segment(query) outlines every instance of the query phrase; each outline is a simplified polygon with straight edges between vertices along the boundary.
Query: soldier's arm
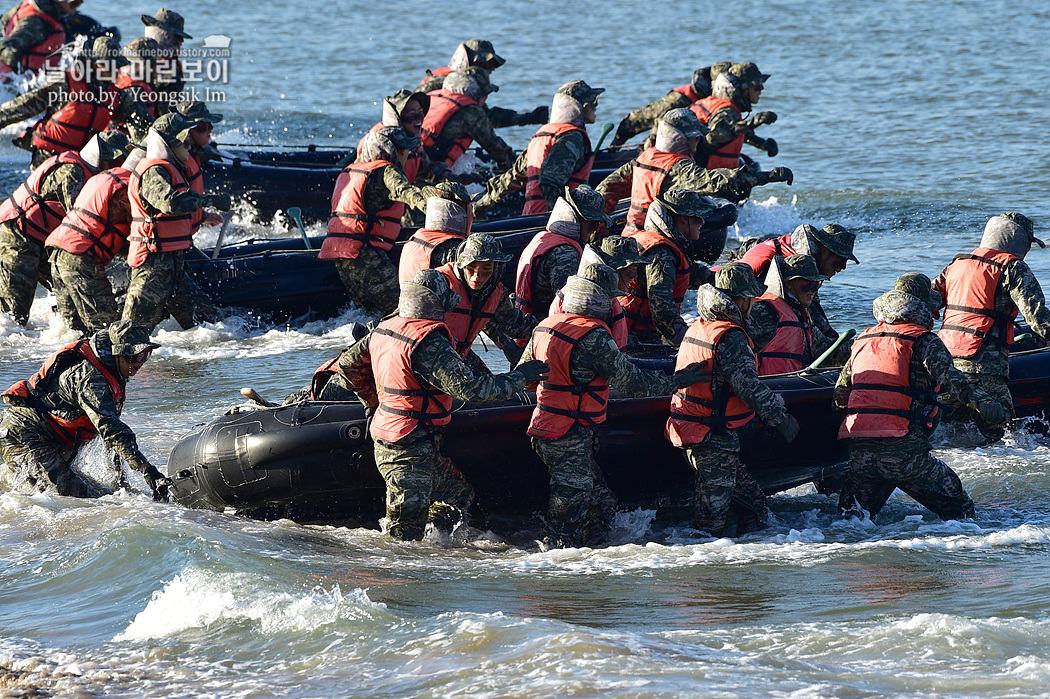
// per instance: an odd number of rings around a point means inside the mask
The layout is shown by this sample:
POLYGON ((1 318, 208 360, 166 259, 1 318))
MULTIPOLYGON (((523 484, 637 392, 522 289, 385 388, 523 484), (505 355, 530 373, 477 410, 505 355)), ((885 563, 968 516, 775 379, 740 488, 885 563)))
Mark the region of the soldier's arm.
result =
POLYGON ((612 142, 611 146, 621 145, 636 135, 654 127, 659 119, 668 111, 675 108, 688 107, 691 103, 685 95, 672 90, 662 98, 647 105, 634 110, 623 119, 618 126, 612 142))
POLYGON ((957 396, 965 403, 978 403, 993 400, 977 383, 971 383, 964 374, 955 367, 952 356, 938 336, 932 332, 919 338, 915 343, 912 356, 919 360, 929 373, 935 383, 940 385, 940 391, 957 396))
POLYGON ((78 405, 88 417, 105 443, 132 467, 149 462, 140 450, 133 430, 121 419, 112 391, 102 374, 87 362, 83 361, 61 374, 59 381, 60 389, 68 401, 78 405))
POLYGON ((560 245, 551 249, 542 260, 538 274, 545 276, 550 285, 550 289, 555 293, 563 287, 570 276, 576 274, 580 261, 580 255, 570 245, 560 245))
POLYGON ((0 40, 0 61, 14 69, 28 50, 44 42, 51 33, 51 28, 42 18, 35 16, 30 16, 21 20, 13 29, 9 35, 0 40))
POLYGON ((143 172, 138 195, 147 203, 162 213, 169 214, 190 213, 202 208, 201 196, 190 189, 179 191, 172 186, 168 172, 162 167, 158 165, 148 168, 143 172))
POLYGON ((485 110, 489 121, 494 129, 510 127, 520 125, 519 121, 524 115, 519 114, 517 111, 505 108, 489 106, 486 103, 485 110))
POLYGON ((86 181, 83 170, 74 164, 68 163, 59 166, 50 172, 41 185, 40 192, 43 198, 49 200, 58 200, 66 211, 72 210, 75 201, 86 181))
POLYGON ((520 190, 525 187, 527 174, 526 163, 526 153, 522 152, 514 161, 510 168, 489 180, 486 184, 486 191, 476 204, 477 209, 490 207, 499 202, 509 195, 520 190))
POLYGON ((531 314, 524 312, 515 305, 507 294, 503 293, 495 310, 492 322, 500 326, 511 338, 518 339, 528 338, 538 323, 537 319, 531 314))
POLYGON ((585 164, 587 153, 586 135, 577 131, 570 131, 555 140, 540 170, 539 177, 539 186, 546 202, 547 209, 551 210, 569 182, 570 176, 585 164))
POLYGON ((674 286, 676 274, 677 260, 673 252, 661 246, 654 249, 650 256, 653 262, 645 268, 646 291, 653 323, 660 334, 668 343, 676 344, 680 341, 688 327, 681 315, 674 301, 674 286))
POLYGON ((1050 310, 1047 309, 1043 292, 1039 283, 1029 266, 1021 259, 1008 264, 1002 278, 1004 287, 1009 293, 1011 298, 1033 331, 1045 340, 1050 340, 1050 310))
POLYGON ((420 188, 410 183, 400 168, 391 165, 383 168, 382 184, 386 191, 386 197, 391 200, 403 203, 411 208, 425 212, 426 206, 426 198, 420 188))
POLYGON ((847 360, 841 370, 834 388, 833 399, 834 405, 840 410, 845 410, 848 406, 849 396, 852 390, 852 374, 851 361, 847 360))
POLYGON ((369 348, 370 333, 350 346, 341 356, 337 365, 338 373, 367 409, 373 412, 378 406, 378 398, 371 363, 369 348))
POLYGON ((668 395, 676 389, 677 385, 673 377, 658 370, 644 369, 633 364, 624 353, 620 351, 609 333, 600 327, 587 333, 580 341, 575 351, 580 353, 580 359, 608 381, 610 385, 623 394, 633 397, 668 395))
POLYGON ((683 160, 674 164, 669 172, 670 186, 690 189, 706 196, 715 196, 739 201, 747 197, 753 187, 762 183, 761 173, 744 167, 733 169, 723 168, 709 169, 701 167, 691 160, 683 160))
POLYGON ((760 352, 775 336, 779 318, 778 313, 770 303, 756 301, 752 308, 749 318, 748 333, 752 339, 756 353, 760 352))
POLYGON ((493 402, 505 400, 524 388, 526 382, 523 373, 515 371, 504 374, 475 374, 461 359, 446 336, 438 332, 433 332, 420 342, 412 356, 412 368, 416 375, 439 390, 460 400, 474 403, 493 402))
POLYGON ((48 107, 52 106, 56 109, 60 108, 65 102, 63 91, 67 88, 64 79, 42 85, 0 105, 0 128, 23 121, 46 111, 48 107))
POLYGON ((736 138, 739 134, 747 132, 749 128, 746 122, 742 121, 734 109, 726 107, 713 114, 708 122, 709 133, 705 137, 705 142, 710 150, 716 150, 736 138))
POLYGON ((715 350, 718 370, 722 373, 736 395, 753 410, 769 425, 775 427, 785 419, 787 413, 775 393, 759 380, 754 355, 743 330, 731 329, 723 335, 715 350))
POLYGON ((635 159, 622 165, 609 175, 596 187, 596 191, 605 198, 605 213, 611 213, 619 200, 630 197, 631 192, 635 159))
POLYGON ((471 105, 461 110, 454 118, 462 118, 467 135, 471 136, 496 162, 499 170, 506 170, 512 166, 515 157, 512 149, 503 139, 496 134, 483 108, 478 105, 471 105))

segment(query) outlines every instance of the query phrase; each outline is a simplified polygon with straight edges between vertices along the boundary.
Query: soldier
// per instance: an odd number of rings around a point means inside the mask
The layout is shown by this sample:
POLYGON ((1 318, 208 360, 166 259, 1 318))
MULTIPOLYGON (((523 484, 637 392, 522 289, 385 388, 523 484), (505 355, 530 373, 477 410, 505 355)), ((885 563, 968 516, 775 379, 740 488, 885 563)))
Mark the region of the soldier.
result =
POLYGON ((412 279, 419 270, 435 268, 456 260, 459 246, 468 237, 473 221, 473 205, 470 195, 462 184, 446 182, 424 190, 428 196, 426 202, 426 219, 424 224, 403 246, 399 260, 398 281, 404 283, 412 279))
POLYGON ((107 493, 82 478, 70 467, 80 447, 98 435, 121 458, 145 477, 155 500, 166 500, 169 482, 140 451, 133 430, 119 418, 124 404, 127 380, 138 372, 158 345, 151 342, 146 327, 130 321, 119 321, 92 336, 66 346, 50 357, 30 379, 18 382, 2 394, 9 406, 0 419, 0 449, 10 486, 23 493, 41 492, 66 496, 93 498, 107 493))
POLYGON ((3 31, 3 38, 0 42, 0 75, 14 72, 40 71, 58 63, 61 49, 66 41, 65 15, 75 15, 80 2, 76 0, 22 0, 19 4, 4 14, 0 21, 3 31))
POLYGON ((598 239, 603 225, 608 226, 610 220, 603 210, 601 196, 589 187, 582 186, 574 190, 567 188, 552 209, 546 228, 533 238, 520 255, 516 271, 515 304, 523 311, 531 314, 540 320, 544 318, 557 290, 562 288, 569 277, 577 272, 583 245, 598 239))
POLYGON ((450 421, 453 398, 474 403, 506 400, 529 383, 546 377, 547 365, 533 360, 504 375, 476 374, 459 358, 443 318, 459 304, 460 299, 449 287, 446 277, 436 270, 424 270, 402 288, 397 314, 382 320, 374 331, 352 346, 339 361, 339 370, 372 417, 370 428, 377 466, 387 485, 386 508, 389 535, 400 540, 422 539, 428 520, 443 530, 450 529, 456 518, 465 519, 473 499, 473 490, 445 453, 442 427, 450 421))
POLYGON ((710 271, 706 266, 692 261, 690 243, 698 239, 705 219, 714 208, 696 192, 674 187, 656 198, 648 208, 643 230, 626 229, 623 236, 634 240, 650 263, 628 287, 628 295, 623 303, 630 333, 643 342, 662 342, 675 346, 679 345, 689 327, 681 315, 681 304, 688 289, 698 287, 710 279, 710 271))
POLYGON ((183 40, 193 38, 184 31, 184 18, 176 12, 162 8, 152 17, 144 14, 140 16, 144 26, 144 36, 157 42, 161 46, 162 56, 156 63, 157 71, 157 78, 154 82, 158 95, 157 110, 162 114, 173 110, 175 103, 184 99, 185 82, 180 57, 183 40))
POLYGON ((399 293, 397 269, 388 255, 401 230, 401 220, 407 206, 422 211, 426 209, 426 197, 422 190, 409 183, 404 174, 403 167, 410 153, 418 147, 419 139, 410 135, 399 127, 384 127, 367 136, 364 148, 358 152, 356 162, 346 166, 337 179, 332 199, 332 215, 318 259, 332 259, 352 301, 359 307, 369 312, 391 313, 396 307, 399 293))
MULTIPOLYGON (((157 84, 159 77, 159 67, 164 51, 157 41, 140 36, 128 43, 124 50, 124 56, 130 63, 121 70, 113 85, 143 105, 151 121, 159 116, 157 84)), ((136 133, 137 124, 133 123, 128 125, 131 129, 130 134, 137 142, 145 139, 145 131, 136 133)))
POLYGON ((711 85, 713 80, 732 65, 730 61, 719 61, 708 67, 703 67, 694 71, 691 82, 674 88, 663 98, 631 112, 621 121, 609 148, 618 148, 637 134, 655 129, 661 117, 672 109, 687 108, 711 94, 711 85))
POLYGON ((59 226, 46 238, 45 245, 49 251, 52 285, 59 311, 70 328, 80 333, 97 332, 120 319, 120 313, 111 284, 105 269, 115 256, 126 254, 132 216, 128 194, 128 186, 132 171, 126 160, 124 165, 105 170, 91 177, 80 191, 74 205, 66 214, 59 226))
POLYGON ((737 513, 736 535, 744 534, 752 526, 765 527, 768 513, 765 495, 740 459, 739 429, 758 416, 790 443, 799 433, 799 423, 785 410, 783 400, 758 380, 756 359, 746 330, 748 317, 755 299, 766 290, 747 265, 728 263, 715 272, 714 285, 703 285, 697 292, 698 319, 689 329, 678 353, 676 369, 692 368, 703 377, 674 394, 665 433, 671 444, 682 449, 687 461, 697 473, 693 526, 716 537, 724 535, 730 510, 737 513))
MULTIPOLYGON (((417 89, 420 92, 430 92, 442 88, 446 76, 455 71, 464 71, 468 68, 475 67, 485 71, 490 77, 493 71, 504 64, 506 60, 495 53, 492 43, 486 40, 472 39, 458 45, 453 54, 448 66, 429 70, 417 89)), ((521 113, 509 109, 484 106, 493 128, 547 123, 547 107, 539 107, 531 112, 521 113)))
POLYGON ((747 62, 732 65, 712 82, 712 94, 689 107, 709 130, 696 160, 710 169, 740 167, 742 146, 745 142, 765 151, 771 158, 778 154, 778 144, 771 138, 764 139, 755 135, 754 130, 761 125, 774 123, 778 116, 772 111, 759 112, 746 121, 742 121, 742 113, 751 111, 752 105, 758 102, 764 88, 764 83, 770 76, 761 72, 755 63, 747 62))
POLYGON ((908 288, 924 286, 928 296, 922 299, 896 289, 880 296, 873 302, 873 314, 878 323, 856 337, 849 360, 842 369, 834 390, 834 405, 847 413, 839 432, 839 439, 850 439, 846 482, 840 494, 839 507, 847 514, 857 515, 860 507, 874 518, 897 487, 945 520, 974 517, 974 505, 954 471, 932 455, 929 437, 939 420, 938 391, 950 391, 967 404, 975 404, 982 420, 992 424, 1005 421, 1006 412, 1000 404, 953 366, 952 358, 941 339, 932 331, 933 319, 930 309, 941 305, 938 292, 929 293, 929 278, 917 274, 908 288))
POLYGON ((537 323, 537 319, 515 307, 501 281, 504 266, 513 256, 503 251, 498 238, 484 233, 475 233, 458 246, 456 260, 437 268, 446 278, 451 288, 460 298, 458 305, 446 315, 445 321, 457 351, 475 372, 489 372, 487 365, 470 350, 473 342, 483 330, 506 355, 512 366, 517 363, 521 353, 518 345, 509 341, 514 339, 527 340, 537 323))
MULTIPOLYGON (((1003 437, 1007 421, 1014 417, 1013 402, 1008 386, 1009 368, 1009 348, 1014 336, 1014 320, 1020 311, 1034 333, 1045 340, 1050 339, 1050 315, 1039 283, 1024 259, 1034 243, 1044 248, 1044 243, 1034 236, 1034 224, 1027 217, 1015 212, 1007 212, 988 221, 979 247, 970 254, 957 256, 934 281, 934 287, 942 296, 946 310, 939 336, 954 358, 955 365, 969 380, 977 383, 1001 405, 1005 414, 1001 421, 977 420, 978 427, 991 442, 1003 437)), ((960 404, 953 395, 952 406, 960 404)))
POLYGON ((592 546, 604 542, 617 499, 606 484, 597 459, 598 437, 595 428, 605 421, 610 384, 625 395, 635 397, 664 395, 699 380, 700 374, 688 368, 674 376, 637 367, 616 347, 608 327, 612 297, 620 295, 615 271, 603 263, 584 267, 579 275, 571 276, 563 288, 562 313, 549 316, 537 326, 522 358, 525 363, 536 358, 550 364, 550 378, 540 384, 528 431, 533 447, 552 475, 547 521, 548 539, 551 546, 592 546))
POLYGON ((156 120, 148 132, 145 157, 137 164, 129 182, 129 200, 133 215, 129 240, 128 262, 132 272, 121 318, 142 322, 150 331, 170 314, 185 329, 205 320, 214 319, 217 313, 190 278, 185 267, 185 251, 191 247, 194 227, 200 220, 213 221, 218 217, 202 215, 201 208, 209 206, 228 211, 231 205, 230 195, 202 195, 189 187, 187 166, 190 156, 187 140, 193 125, 176 112, 169 112, 156 120))
POLYGON ((489 181, 486 193, 477 203, 479 209, 494 205, 513 192, 525 188, 525 202, 522 214, 527 215, 550 211, 567 186, 572 189, 588 182, 595 155, 585 125, 595 123, 598 97, 605 88, 592 88, 582 79, 563 84, 555 94, 551 112, 551 122, 540 128, 530 141, 527 149, 518 156, 510 169, 489 181))
POLYGON ((786 258, 775 257, 765 281, 768 290, 757 299, 751 311, 749 332, 757 355, 759 376, 778 374, 800 371, 814 361, 813 323, 809 310, 822 283, 830 278, 819 273, 815 259, 811 256, 796 254, 786 258))
POLYGON ((451 168, 475 140, 495 160, 500 170, 506 170, 512 165, 514 158, 513 151, 494 131, 484 107, 489 94, 498 91, 498 87, 489 82, 488 74, 482 69, 473 67, 462 71, 455 71, 447 76, 442 88, 428 93, 431 98, 431 105, 424 118, 422 129, 422 146, 433 161, 442 162, 451 168))
MULTIPOLYGON (((175 109, 192 127, 189 133, 189 158, 186 164, 187 183, 192 191, 203 196, 205 190, 201 162, 219 158, 211 139, 213 125, 222 121, 222 115, 210 111, 205 103, 197 100, 177 102, 175 109)), ((214 226, 223 224, 223 217, 217 213, 202 210, 195 213, 193 232, 196 233, 202 225, 214 226)))
POLYGON ((0 206, 0 310, 10 313, 22 325, 27 324, 38 280, 50 285, 44 246, 45 240, 72 207, 88 178, 102 170, 119 165, 125 154, 127 138, 118 132, 106 132, 95 136, 79 152, 71 151, 48 158, 0 206))
POLYGON ((620 199, 630 196, 631 206, 627 215, 627 226, 636 229, 643 229, 647 208, 656 196, 673 187, 691 190, 703 195, 715 196, 739 201, 748 197, 753 187, 773 182, 793 183, 793 175, 788 168, 775 168, 768 173, 749 168, 708 170, 696 164, 692 157, 701 138, 707 133, 691 110, 673 109, 664 114, 658 125, 655 145, 642 151, 636 158, 623 165, 598 184, 597 190, 605 199, 606 212, 611 213, 620 199))
MULTIPOLYGON (((422 92, 413 92, 403 89, 383 99, 382 120, 372 127, 369 134, 386 126, 400 126, 411 136, 421 138, 423 121, 431 103, 430 96, 422 92)), ((444 179, 469 180, 474 178, 461 178, 452 175, 449 167, 443 162, 432 161, 421 145, 410 153, 404 167, 404 172, 409 183, 414 184, 419 180, 425 182, 437 182, 444 179)), ((362 150, 367 134, 359 142, 357 147, 358 151, 362 150)))

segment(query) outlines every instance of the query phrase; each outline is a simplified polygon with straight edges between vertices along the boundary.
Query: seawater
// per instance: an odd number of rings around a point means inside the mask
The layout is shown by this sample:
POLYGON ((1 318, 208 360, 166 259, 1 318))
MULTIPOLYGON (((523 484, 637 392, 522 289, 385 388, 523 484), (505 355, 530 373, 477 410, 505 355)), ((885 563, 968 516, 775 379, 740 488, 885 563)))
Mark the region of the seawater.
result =
MULTIPOLYGON (((841 522, 832 501, 807 487, 773 497, 771 528, 741 538, 710 540, 685 527, 663 530, 654 544, 652 512, 624 513, 609 548, 545 551, 511 547, 488 535, 463 541, 392 542, 377 531, 255 521, 153 503, 140 493, 122 492, 96 501, 0 494, 0 692, 8 696, 35 686, 55 696, 174 697, 545 697, 549 696, 1046 697, 1050 683, 1050 445, 1020 429, 999 444, 974 448, 968 434, 939 434, 937 454, 957 471, 979 507, 973 522, 942 522, 899 493, 875 521, 841 522)), ((186 15, 191 47, 213 33, 231 37, 230 80, 215 137, 221 144, 348 145, 378 119, 381 96, 418 83, 425 68, 444 65, 459 40, 488 37, 508 62, 495 73, 493 103, 527 110, 547 102, 560 83, 579 78, 608 89, 599 106, 599 121, 613 121, 688 79, 694 69, 720 59, 753 60, 773 76, 757 109, 773 109, 781 118, 762 132, 777 139, 781 155, 763 163, 792 167, 796 184, 761 188, 741 212, 735 239, 787 232, 800 223, 840 222, 857 231, 860 265, 851 265, 827 287, 825 303, 839 327, 867 327, 871 301, 903 271, 938 272, 957 252, 972 250, 988 217, 1013 208, 1047 226, 1045 67, 1050 59, 1050 11, 1044 3, 943 1, 694 3, 597 1, 509 3, 225 2, 185 1, 171 7, 186 15)), ((131 384, 126 414, 147 454, 161 465, 180 435, 235 403, 244 384, 274 399, 305 383, 314 367, 349 343, 354 311, 299 328, 261 326, 235 316, 184 332, 168 320, 156 334, 163 346, 131 384)), ((52 351, 72 340, 41 291, 27 329, 0 318, 0 384, 27 377, 52 351)), ((132 38, 156 4, 93 2, 82 9, 132 38)), ((27 156, 0 142, 0 183, 5 194, 25 177, 27 156)), ((285 221, 261 222, 241 208, 231 238, 286 236, 285 221)), ((1036 249, 1027 259, 1045 283, 1050 277, 1050 253, 1036 249)), ((105 477, 103 449, 85 454, 83 467, 105 477)), ((533 128, 504 131, 510 144, 523 148, 533 128)))

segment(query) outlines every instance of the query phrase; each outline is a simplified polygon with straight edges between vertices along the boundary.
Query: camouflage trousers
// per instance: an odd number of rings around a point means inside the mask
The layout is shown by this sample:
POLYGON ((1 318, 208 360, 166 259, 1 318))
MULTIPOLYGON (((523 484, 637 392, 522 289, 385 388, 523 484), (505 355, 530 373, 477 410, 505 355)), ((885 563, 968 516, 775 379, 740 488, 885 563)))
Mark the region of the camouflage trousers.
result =
POLYGON ((33 410, 19 407, 7 409, 0 420, 0 454, 3 464, 0 480, 6 488, 26 494, 43 493, 85 498, 97 498, 105 493, 83 479, 71 468, 77 450, 61 441, 33 410))
POLYGON ((943 401, 947 410, 946 420, 967 421, 972 419, 985 438, 990 442, 999 441, 1004 435, 1010 421, 1015 418, 1013 399, 1008 383, 1008 377, 990 374, 963 373, 970 382, 981 387, 988 395, 1002 406, 1006 412, 1007 418, 1006 422, 995 424, 985 422, 973 411, 950 396, 942 396, 943 401))
POLYGON ((727 450, 704 444, 685 446, 682 451, 688 463, 696 472, 695 508, 692 523, 694 527, 717 537, 728 535, 727 521, 731 513, 736 515, 736 535, 741 535, 753 528, 764 528, 767 524, 769 513, 765 494, 741 460, 739 452, 727 450))
POLYGON ((369 312, 378 311, 385 315, 397 310, 400 291, 397 269, 385 252, 371 246, 365 245, 356 259, 338 259, 334 261, 340 277, 355 305, 369 312))
POLYGON ((958 519, 974 517, 974 503, 964 489, 957 474, 944 463, 930 454, 931 445, 924 434, 911 434, 900 438, 856 439, 851 442, 849 450, 850 458, 844 486, 840 493, 839 508, 845 512, 853 512, 858 505, 874 517, 883 507, 895 488, 899 488, 908 495, 943 519, 958 519))
POLYGON ((599 545, 606 540, 612 518, 618 507, 617 498, 608 486, 597 460, 600 445, 598 436, 593 429, 582 425, 574 425, 561 439, 548 439, 532 438, 532 446, 547 467, 551 478, 547 525, 547 535, 553 545, 574 547, 599 545))
POLYGON ((474 495, 473 489, 446 454, 444 448, 443 431, 418 428, 398 442, 374 440, 375 462, 386 484, 386 514, 389 524, 388 533, 395 538, 405 540, 418 540, 422 538, 428 521, 444 531, 450 531, 458 520, 466 520, 474 495))
POLYGON ((50 249, 51 273, 58 310, 71 329, 83 333, 94 332, 105 328, 120 318, 120 313, 110 281, 106 274, 104 265, 91 253, 77 255, 57 247, 50 249))
POLYGON ((184 330, 203 322, 214 321, 219 317, 219 312, 185 269, 184 251, 173 252, 150 253, 141 266, 131 268, 130 280, 121 318, 135 320, 146 325, 152 333, 156 326, 171 314, 184 330))
POLYGON ((16 229, 9 223, 0 224, 0 311, 8 312, 22 325, 26 325, 36 292, 38 282, 50 287, 50 275, 43 243, 27 236, 16 229))

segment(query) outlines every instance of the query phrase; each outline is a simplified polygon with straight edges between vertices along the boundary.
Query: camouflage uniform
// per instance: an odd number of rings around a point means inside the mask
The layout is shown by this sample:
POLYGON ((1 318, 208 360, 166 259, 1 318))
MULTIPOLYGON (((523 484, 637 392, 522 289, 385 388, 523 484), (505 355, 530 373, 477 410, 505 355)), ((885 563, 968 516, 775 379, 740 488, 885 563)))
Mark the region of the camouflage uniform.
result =
MULTIPOLYGON (((78 497, 98 497, 104 493, 83 479, 70 468, 79 446, 66 446, 51 425, 46 416, 27 400, 16 396, 4 396, 10 406, 0 419, 0 453, 7 471, 4 475, 14 488, 23 493, 43 492, 78 497)), ((77 358, 65 365, 57 364, 32 392, 41 410, 68 421, 87 415, 107 446, 132 467, 145 473, 152 469, 152 478, 160 476, 139 449, 133 430, 121 420, 113 394, 104 376, 85 359, 77 358)), ((127 382, 117 371, 112 331, 103 329, 90 339, 91 349, 105 366, 123 382, 127 382)), ((153 348, 143 327, 138 325, 140 346, 153 348)))
MULTIPOLYGON (((374 439, 375 461, 387 485, 386 508, 390 535, 399 539, 421 539, 428 520, 448 530, 456 513, 465 518, 473 499, 473 489, 444 452, 443 431, 439 426, 431 428, 420 424, 407 436, 396 442, 374 439)), ((476 375, 462 361, 446 335, 435 331, 419 342, 412 356, 412 371, 420 381, 460 400, 476 403, 505 400, 524 388, 528 379, 526 373, 515 371, 498 375, 486 374, 476 375)), ((441 318, 458 303, 458 296, 450 291, 443 275, 435 270, 423 270, 413 279, 422 283, 406 283, 399 305, 406 317, 441 318)), ((379 406, 369 350, 370 334, 347 349, 339 361, 339 371, 347 385, 351 386, 370 415, 379 406)))
MULTIPOLYGON (((932 447, 924 426, 913 422, 905 437, 852 439, 850 443, 850 457, 845 484, 840 494, 839 507, 845 511, 855 511, 857 504, 874 517, 881 509, 895 488, 899 488, 943 519, 973 517, 975 507, 951 468, 930 454, 932 447)), ((913 344, 909 373, 912 387, 919 391, 932 391, 938 384, 944 392, 951 392, 967 403, 982 403, 992 401, 991 397, 956 368, 948 351, 936 334, 931 333, 918 338, 913 344)), ((913 323, 932 328, 933 318, 926 303, 911 294, 895 290, 879 296, 872 305, 876 320, 890 324, 913 323)), ((852 357, 842 369, 834 390, 834 404, 840 410, 847 409, 852 385, 852 357)))
MULTIPOLYGON (((1045 340, 1050 340, 1050 316, 1040 284, 1026 262, 1022 259, 1007 263, 995 292, 994 311, 998 314, 1008 314, 1017 308, 1034 333, 1045 340)), ((989 332, 988 337, 971 357, 954 357, 955 366, 972 382, 976 382, 997 400, 1008 413, 1008 419, 1014 418, 1013 401, 1008 387, 1009 367, 1009 351, 1003 336, 1004 329, 997 324, 989 332)), ((1017 214, 1006 214, 989 219, 980 246, 1012 253, 1023 258, 1034 238, 1029 220, 1025 217, 1021 225, 1009 217, 1017 214)), ((986 436, 994 441, 1002 437, 1005 425, 989 425, 978 419, 978 425, 986 436)), ((933 287, 947 301, 945 270, 933 282, 933 287)), ((952 396, 945 398, 947 404, 957 410, 961 402, 952 396)))
MULTIPOLYGON (((32 16, 23 19, 12 29, 10 34, 0 39, 0 61, 13 69, 17 69, 25 53, 31 49, 42 44, 50 35, 53 31, 50 25, 40 17, 32 16)), ((36 6, 40 11, 61 22, 64 18, 62 10, 57 6, 53 0, 36 0, 36 6)), ((21 4, 20 0, 0 18, 0 28, 6 27, 21 4)))
MULTIPOLYGON (((758 417, 779 431, 795 421, 787 413, 780 398, 758 379, 755 356, 746 336, 746 320, 732 298, 745 297, 754 298, 764 292, 765 287, 754 280, 753 272, 744 265, 726 264, 716 274, 715 285, 703 285, 697 292, 698 323, 727 320, 740 326, 740 330, 727 330, 716 346, 712 379, 712 394, 720 399, 731 391, 757 413, 758 417)), ((752 524, 763 528, 769 518, 765 495, 740 459, 740 439, 736 429, 711 429, 701 443, 683 446, 683 455, 697 473, 693 526, 718 537, 726 532, 728 515, 733 511, 737 517, 737 534, 745 533, 752 524)))
MULTIPOLYGON (((786 257, 774 257, 764 281, 768 288, 768 292, 784 300, 797 317, 796 322, 803 324, 803 331, 808 330, 815 335, 812 319, 810 312, 812 304, 808 307, 802 305, 787 286, 787 282, 800 277, 813 282, 826 282, 829 278, 819 273, 815 259, 811 255, 796 254, 786 257)), ((748 333, 752 340, 756 353, 760 353, 776 336, 780 323, 779 315, 773 304, 765 301, 756 301, 749 315, 748 333)), ((802 364, 809 365, 818 355, 812 344, 807 342, 803 352, 802 364)))
MULTIPOLYGON (((555 546, 579 546, 599 544, 604 540, 617 505, 615 496, 606 484, 597 458, 600 447, 598 435, 594 427, 579 423, 572 426, 565 435, 556 439, 531 437, 533 447, 551 474, 550 497, 547 524, 549 540, 555 546)), ((572 350, 569 361, 570 373, 574 383, 583 387, 599 375, 622 394, 633 397, 667 395, 679 387, 675 377, 636 366, 618 348, 608 331, 597 327, 583 336, 572 350)), ((612 293, 618 294, 615 271, 603 265, 591 265, 606 270, 609 281, 600 286, 582 276, 572 276, 563 290, 563 310, 567 313, 578 313, 609 322, 612 293)), ((533 339, 526 348, 521 362, 533 360, 533 339)))
POLYGON ((120 318, 120 313, 110 281, 106 274, 105 267, 93 254, 75 254, 54 246, 50 251, 51 275, 58 310, 71 329, 83 333, 102 330, 120 318))
MULTIPOLYGON (((464 106, 448 119, 440 135, 443 140, 453 141, 463 138, 470 138, 483 148, 496 162, 500 171, 509 169, 514 163, 514 153, 510 146, 495 133, 485 109, 481 104, 464 106)), ((489 85, 486 73, 480 69, 472 68, 467 71, 474 81, 479 84, 480 96, 499 88, 489 85)), ((461 94, 470 94, 468 91, 461 94)))
MULTIPOLYGON (((0 309, 13 315, 17 321, 23 324, 27 323, 38 281, 50 287, 50 278, 44 243, 26 235, 17 229, 14 220, 0 224, 0 309)), ((40 183, 40 195, 43 200, 59 202, 66 211, 70 210, 86 181, 84 171, 76 164, 66 163, 55 167, 40 183)))

